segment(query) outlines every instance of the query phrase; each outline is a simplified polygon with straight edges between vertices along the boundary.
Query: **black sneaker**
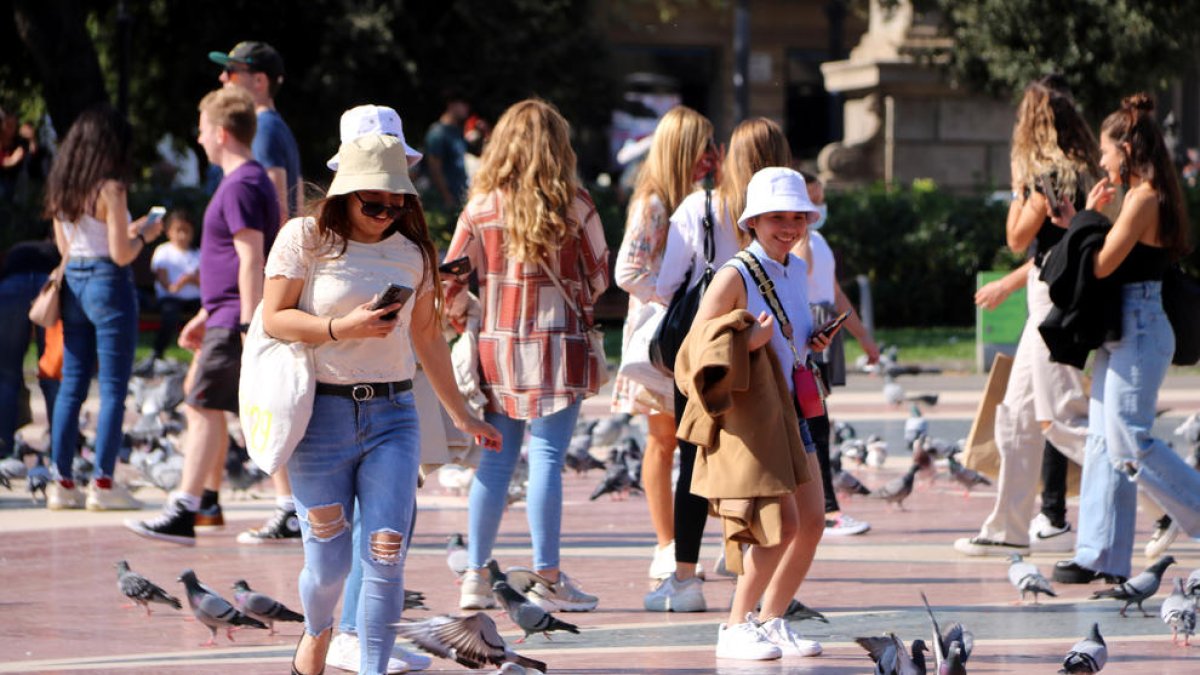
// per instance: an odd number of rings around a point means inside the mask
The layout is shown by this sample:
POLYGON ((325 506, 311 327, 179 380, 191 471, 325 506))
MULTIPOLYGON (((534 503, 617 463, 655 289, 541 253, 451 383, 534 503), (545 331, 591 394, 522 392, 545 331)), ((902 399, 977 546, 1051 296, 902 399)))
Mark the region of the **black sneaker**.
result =
POLYGON ((301 543, 301 534, 298 517, 295 511, 278 508, 271 518, 260 528, 248 530, 239 534, 237 538, 238 543, 247 545, 301 543))
POLYGON ((154 519, 143 521, 128 519, 123 523, 129 530, 141 536, 187 546, 195 546, 195 513, 187 510, 180 500, 170 500, 164 507, 162 513, 154 519))
POLYGON ((1053 573, 1053 580, 1058 583, 1069 584, 1087 584, 1097 580, 1102 580, 1105 584, 1116 585, 1124 583, 1128 578, 1118 575, 1106 574, 1096 572, 1080 565, 1073 560, 1064 560, 1056 563, 1053 573))

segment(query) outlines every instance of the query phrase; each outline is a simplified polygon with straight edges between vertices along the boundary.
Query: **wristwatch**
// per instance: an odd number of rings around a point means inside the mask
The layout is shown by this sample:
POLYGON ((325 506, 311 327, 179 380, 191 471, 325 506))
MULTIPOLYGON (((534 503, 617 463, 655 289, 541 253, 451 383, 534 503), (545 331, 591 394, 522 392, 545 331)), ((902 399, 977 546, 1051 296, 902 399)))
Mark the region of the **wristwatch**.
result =
POLYGON ((240 323, 238 327, 240 333, 244 334, 248 332, 250 325, 249 323, 240 323))

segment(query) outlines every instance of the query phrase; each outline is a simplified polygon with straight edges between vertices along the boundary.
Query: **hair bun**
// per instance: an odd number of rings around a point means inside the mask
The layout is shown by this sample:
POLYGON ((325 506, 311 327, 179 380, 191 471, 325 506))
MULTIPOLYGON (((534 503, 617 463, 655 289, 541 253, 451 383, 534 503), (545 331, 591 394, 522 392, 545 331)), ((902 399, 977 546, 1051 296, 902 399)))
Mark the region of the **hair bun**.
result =
POLYGON ((1122 108, 1137 110, 1146 113, 1154 112, 1154 102, 1152 98, 1144 92, 1140 92, 1127 96, 1122 101, 1122 108))

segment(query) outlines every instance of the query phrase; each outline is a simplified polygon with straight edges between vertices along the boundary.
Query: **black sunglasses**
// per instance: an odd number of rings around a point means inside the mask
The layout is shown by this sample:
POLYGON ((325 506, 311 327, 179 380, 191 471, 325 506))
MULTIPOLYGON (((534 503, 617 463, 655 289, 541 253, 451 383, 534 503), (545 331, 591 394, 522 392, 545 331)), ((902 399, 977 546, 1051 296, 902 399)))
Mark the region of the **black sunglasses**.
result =
POLYGON ((254 72, 253 70, 247 67, 238 67, 231 65, 226 64, 223 69, 225 73, 229 75, 238 74, 248 74, 254 72))
POLYGON ((365 216, 372 218, 376 218, 384 214, 390 219, 395 220, 404 212, 404 206, 392 206, 382 202, 377 202, 364 200, 356 191, 354 195, 359 200, 361 213, 365 216))

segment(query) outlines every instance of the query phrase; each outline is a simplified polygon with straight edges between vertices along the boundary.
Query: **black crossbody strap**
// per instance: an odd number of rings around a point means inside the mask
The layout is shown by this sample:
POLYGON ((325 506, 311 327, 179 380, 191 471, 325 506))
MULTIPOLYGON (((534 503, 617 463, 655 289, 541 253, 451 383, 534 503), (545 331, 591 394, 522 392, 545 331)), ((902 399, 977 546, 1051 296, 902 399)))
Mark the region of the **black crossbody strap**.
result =
POLYGON ((775 291, 775 284, 766 274, 759 261, 752 253, 746 250, 737 252, 736 257, 744 263, 756 284, 760 293, 764 298, 780 325, 781 330, 788 341, 797 365, 802 361, 794 343, 792 327, 789 319, 775 291))
POLYGON ((704 231, 704 253, 707 266, 711 267, 715 256, 715 236, 714 232, 715 222, 712 207, 712 189, 705 189, 705 216, 703 221, 704 231))

